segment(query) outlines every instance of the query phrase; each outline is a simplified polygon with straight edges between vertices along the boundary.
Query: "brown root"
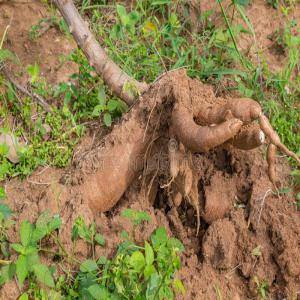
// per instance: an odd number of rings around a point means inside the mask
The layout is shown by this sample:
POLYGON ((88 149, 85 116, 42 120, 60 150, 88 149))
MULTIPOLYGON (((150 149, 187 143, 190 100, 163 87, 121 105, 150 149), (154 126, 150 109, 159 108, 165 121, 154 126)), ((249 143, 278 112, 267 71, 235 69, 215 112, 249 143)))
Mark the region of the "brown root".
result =
POLYGON ((194 122, 193 116, 189 110, 183 106, 179 106, 174 109, 172 116, 172 121, 173 129, 179 139, 185 146, 187 148, 195 152, 205 152, 217 146, 222 144, 228 140, 232 138, 238 133, 241 128, 243 123, 237 119, 232 119, 224 122, 218 125, 201 127, 194 122))
POLYGON ((258 147, 265 143, 265 136, 259 125, 256 123, 252 123, 247 126, 243 126, 241 130, 230 142, 234 147, 243 150, 250 150, 258 147))
POLYGON ((267 152, 268 171, 268 175, 270 180, 275 187, 276 189, 276 184, 277 180, 275 168, 276 160, 276 146, 272 144, 269 144, 267 152))
POLYGON ((260 124, 261 128, 265 134, 270 140, 271 143, 277 147, 284 153, 288 156, 296 160, 296 161, 300 166, 300 158, 293 152, 288 149, 281 141, 278 135, 274 130, 269 122, 268 118, 263 115, 261 115, 259 119, 260 124))

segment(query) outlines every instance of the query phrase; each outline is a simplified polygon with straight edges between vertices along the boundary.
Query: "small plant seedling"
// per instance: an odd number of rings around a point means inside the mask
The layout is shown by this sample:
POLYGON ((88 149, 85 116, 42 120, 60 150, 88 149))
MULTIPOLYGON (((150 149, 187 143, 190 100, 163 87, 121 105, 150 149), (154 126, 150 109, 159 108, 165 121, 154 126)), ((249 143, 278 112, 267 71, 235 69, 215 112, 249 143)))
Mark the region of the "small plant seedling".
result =
POLYGON ((78 217, 76 220, 74 225, 72 229, 72 240, 74 241, 79 238, 80 238, 89 243, 93 245, 94 245, 95 240, 99 245, 103 246, 105 245, 105 241, 104 236, 96 232, 96 225, 97 224, 93 223, 89 226, 86 225, 84 221, 83 217, 78 217))
POLYGON ((19 283, 22 286, 25 280, 34 277, 37 281, 42 283, 51 288, 55 286, 53 278, 53 269, 48 268, 48 267, 40 262, 38 242, 46 236, 49 236, 54 231, 60 228, 61 224, 61 219, 57 216, 52 217, 45 211, 38 219, 35 225, 32 224, 27 221, 22 221, 20 228, 20 243, 11 244, 11 248, 17 253, 17 257, 15 261, 10 263, 5 270, 1 269, 2 277, 3 277, 2 284, 16 275, 19 283), (7 273, 4 277, 5 271, 7 273))
POLYGON ((144 221, 150 221, 151 219, 148 213, 144 211, 135 211, 132 209, 124 209, 121 214, 122 216, 127 218, 131 220, 135 226, 139 225, 140 224, 144 221))
POLYGON ((253 279, 255 283, 257 288, 257 292, 261 299, 266 299, 269 292, 269 284, 265 281, 264 280, 260 281, 256 275, 253 279))

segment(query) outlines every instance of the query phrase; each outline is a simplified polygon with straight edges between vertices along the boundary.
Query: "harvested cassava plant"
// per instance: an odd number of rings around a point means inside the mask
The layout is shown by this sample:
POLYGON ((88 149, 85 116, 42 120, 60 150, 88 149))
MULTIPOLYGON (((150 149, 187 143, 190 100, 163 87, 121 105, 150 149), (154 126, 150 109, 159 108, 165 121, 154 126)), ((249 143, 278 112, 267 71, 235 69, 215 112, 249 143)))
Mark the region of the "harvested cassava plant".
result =
POLYGON ((76 41, 86 55, 91 64, 113 92, 129 104, 135 103, 129 113, 125 115, 119 124, 115 125, 111 133, 104 138, 102 144, 86 155, 77 165, 72 174, 71 182, 76 183, 78 188, 95 212, 103 212, 112 208, 118 201, 145 165, 150 164, 151 159, 159 152, 161 156, 169 159, 169 172, 158 163, 155 172, 161 186, 167 188, 170 196, 174 190, 176 206, 180 205, 182 199, 186 199, 196 210, 197 215, 198 229, 201 214, 210 222, 226 214, 226 209, 217 209, 217 203, 211 203, 206 199, 205 209, 201 210, 199 198, 198 183, 200 179, 193 162, 194 153, 206 153, 211 149, 225 143, 244 150, 250 150, 263 144, 266 136, 271 144, 268 153, 269 175, 271 182, 275 184, 274 168, 276 147, 280 150, 300 163, 299 158, 284 146, 264 115, 259 104, 255 101, 247 98, 235 99, 217 98, 210 87, 188 77, 184 70, 171 71, 165 74, 149 87, 132 79, 108 58, 105 52, 96 41, 86 24, 82 19, 71 0, 57 0, 56 3, 76 41), (179 147, 171 151, 167 148, 170 138, 178 143, 179 147))

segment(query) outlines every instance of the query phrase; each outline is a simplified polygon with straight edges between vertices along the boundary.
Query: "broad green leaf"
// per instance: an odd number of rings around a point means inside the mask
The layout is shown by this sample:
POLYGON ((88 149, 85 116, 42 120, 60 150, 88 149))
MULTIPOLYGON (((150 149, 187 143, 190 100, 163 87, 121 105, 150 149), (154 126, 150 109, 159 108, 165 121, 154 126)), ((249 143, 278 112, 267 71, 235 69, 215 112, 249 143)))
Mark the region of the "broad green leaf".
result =
MULTIPOLYGON (((0 146, 0 156, 5 157, 7 157, 7 153, 8 155, 10 148, 9 150, 9 146, 5 143, 1 143, 0 146)), ((2 189, 4 188, 2 187, 1 187, 2 189)))
POLYGON ((40 264, 40 260, 39 258, 37 249, 35 249, 35 251, 31 253, 26 255, 27 261, 27 267, 29 271, 29 272, 33 271, 33 267, 36 265, 40 264))
POLYGON ((145 264, 145 259, 143 253, 139 251, 135 251, 131 256, 129 261, 130 265, 134 268, 135 271, 139 272, 144 268, 145 264))
POLYGON ((175 238, 171 238, 168 240, 168 244, 173 248, 181 252, 183 252, 185 250, 183 245, 181 241, 175 238))
POLYGON ((96 105, 93 110, 92 115, 92 116, 97 117, 101 114, 100 113, 104 111, 105 107, 106 106, 100 105, 96 105))
POLYGON ((148 213, 144 211, 138 211, 138 213, 137 211, 134 219, 134 223, 135 225, 139 225, 142 221, 151 221, 151 219, 148 213))
POLYGON ((21 286, 23 283, 26 278, 28 274, 27 260, 26 257, 27 256, 21 255, 20 254, 16 262, 16 273, 18 280, 21 286))
POLYGON ((170 287, 165 285, 166 286, 162 286, 159 290, 159 299, 163 300, 164 299, 173 300, 174 298, 174 294, 171 288, 170 287))
POLYGON ((144 270, 144 274, 145 280, 148 280, 151 276, 152 274, 156 272, 156 270, 154 266, 152 265, 146 265, 145 269, 144 270))
POLYGON ((98 265, 105 265, 108 261, 108 259, 104 256, 100 256, 97 262, 98 265))
POLYGON ((30 241, 31 241, 32 229, 33 229, 31 224, 26 220, 27 221, 23 221, 20 227, 20 236, 22 245, 26 246, 29 245, 30 241))
POLYGON ((160 285, 161 280, 161 276, 156 272, 152 274, 149 281, 147 285, 146 296, 147 298, 145 299, 153 299, 153 297, 156 293, 156 292, 160 285))
POLYGON ((4 199, 6 196, 5 189, 2 187, 0 187, 0 200, 4 199))
POLYGON ((112 123, 112 118, 110 113, 105 113, 104 116, 103 121, 104 119, 104 124, 108 127, 110 127, 112 123))
POLYGON ((12 279, 16 272, 16 265, 13 263, 9 263, 11 264, 5 265, 3 266, 0 271, 1 277, 2 277, 4 281, 3 283, 8 281, 12 279))
POLYGON ((13 249, 17 252, 23 254, 25 254, 26 247, 20 244, 16 243, 12 244, 11 245, 12 249, 13 249))
POLYGON ((97 97, 99 102, 99 106, 103 108, 105 106, 106 102, 106 95, 104 87, 103 86, 99 89, 97 97))
POLYGON ((181 280, 180 280, 176 278, 175 278, 173 282, 173 285, 176 290, 180 292, 184 295, 186 291, 185 292, 185 288, 181 280))
POLYGON ((13 213, 9 207, 8 206, 8 205, 1 203, 0 204, 0 213, 6 218, 10 217, 13 213))
POLYGON ((119 103, 119 102, 113 99, 110 99, 107 104, 107 110, 108 108, 109 112, 113 112, 118 107, 119 103))
POLYGON ((82 263, 81 263, 80 267, 80 271, 86 273, 90 273, 96 271, 98 268, 97 263, 95 261, 91 260, 87 260, 82 263))
POLYGON ((160 245, 166 243, 168 240, 168 236, 165 228, 163 227, 158 227, 154 233, 155 234, 152 234, 150 239, 152 244, 155 249, 159 248, 160 245))
POLYGON ((52 217, 52 218, 47 225, 47 234, 50 234, 54 231, 60 228, 62 224, 62 221, 59 215, 56 215, 52 217))
POLYGON ((109 293, 106 288, 99 286, 101 285, 94 284, 87 289, 88 291, 94 299, 99 300, 104 300, 108 298, 109 297, 109 293))
POLYGON ((34 65, 29 64, 27 67, 27 71, 28 73, 31 77, 31 83, 35 83, 38 79, 39 78, 40 70, 39 66, 36 62, 34 65))
POLYGON ((33 266, 33 271, 35 275, 37 278, 37 280, 51 288, 54 288, 55 286, 53 278, 51 273, 48 267, 42 264, 38 264, 33 266))
POLYGON ((32 237, 32 242, 36 242, 40 241, 43 237, 45 237, 47 232, 46 229, 47 228, 36 228, 33 230, 32 237))
POLYGON ((119 5, 119 3, 116 7, 117 12, 120 18, 126 15, 127 15, 126 9, 123 5, 119 5))
POLYGON ((150 244, 146 241, 145 242, 145 256, 146 264, 151 266, 154 261, 154 253, 152 248, 150 244))
POLYGON ((104 236, 100 234, 96 234, 94 240, 95 238, 95 240, 99 245, 103 246, 105 245, 105 241, 104 236))
POLYGON ((19 300, 28 300, 29 298, 28 294, 27 293, 23 293, 18 299, 19 300))

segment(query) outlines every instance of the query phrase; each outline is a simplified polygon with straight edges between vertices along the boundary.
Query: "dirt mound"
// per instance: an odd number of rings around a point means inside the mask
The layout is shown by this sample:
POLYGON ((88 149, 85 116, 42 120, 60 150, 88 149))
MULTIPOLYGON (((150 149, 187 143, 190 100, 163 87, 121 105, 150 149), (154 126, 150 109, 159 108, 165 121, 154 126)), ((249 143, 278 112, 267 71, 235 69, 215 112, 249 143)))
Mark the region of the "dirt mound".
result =
MULTIPOLYGON (((224 297, 232 299, 243 299, 257 296, 258 287, 255 278, 260 282, 264 281, 268 283, 271 297, 278 299, 295 296, 298 291, 300 282, 299 273, 300 255, 299 251, 300 229, 300 218, 291 194, 278 198, 272 194, 270 182, 266 174, 267 166, 260 150, 244 151, 220 147, 206 154, 197 156, 202 175, 198 183, 200 196, 205 203, 206 197, 213 197, 216 207, 227 207, 219 215, 216 221, 210 222, 201 218, 200 230, 197 237, 197 222, 194 209, 184 200, 177 209, 169 200, 166 190, 157 185, 150 202, 145 196, 142 177, 136 179, 113 210, 109 213, 95 216, 98 231, 105 236, 107 243, 106 248, 96 247, 96 255, 112 256, 119 241, 120 234, 123 229, 131 231, 131 222, 120 216, 120 212, 128 206, 136 210, 145 210, 150 214, 152 221, 137 229, 135 235, 137 242, 141 242, 151 234, 156 226, 162 225, 166 227, 169 233, 182 240, 186 248, 182 258, 182 268, 178 275, 183 279, 187 292, 185 299, 215 299, 218 289, 224 297)), ((46 209, 54 213, 59 213, 63 221, 63 226, 59 235, 66 249, 72 250, 71 235, 71 227, 77 216, 82 215, 87 223, 94 221, 94 216, 83 197, 59 182, 63 172, 59 170, 46 169, 38 171, 25 181, 13 180, 7 184, 6 188, 8 197, 7 201, 15 212, 16 226, 10 232, 10 241, 18 241, 17 231, 21 221, 27 219, 33 222, 46 209)), ((90 254, 88 246, 83 243, 77 243, 73 254, 82 260, 90 254)), ((280 165, 281 177, 286 179, 289 169, 284 163, 280 165)), ((3 287, 1 291, 3 297, 9 298, 3 287)), ((282 178, 281 185, 285 186, 286 182, 282 178)), ((54 258, 48 257, 49 262, 54 258)))

